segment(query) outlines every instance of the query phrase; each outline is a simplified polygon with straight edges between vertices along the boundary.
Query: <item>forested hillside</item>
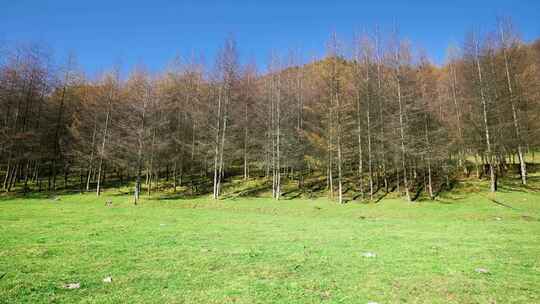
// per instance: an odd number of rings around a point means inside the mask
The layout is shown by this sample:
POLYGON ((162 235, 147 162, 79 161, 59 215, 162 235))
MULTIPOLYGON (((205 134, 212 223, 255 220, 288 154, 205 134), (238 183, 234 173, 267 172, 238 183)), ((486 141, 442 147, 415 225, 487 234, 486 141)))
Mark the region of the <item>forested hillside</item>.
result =
POLYGON ((328 39, 325 57, 305 62, 303 53, 271 54, 269 62, 258 66, 254 62, 242 63, 239 58, 239 47, 232 38, 225 41, 212 67, 203 64, 202 55, 177 56, 161 73, 151 73, 140 65, 123 78, 115 66, 95 80, 87 78, 72 55, 63 63, 55 63, 46 47, 35 44, 4 45, 0 54, 0 168, 4 191, 51 191, 66 189, 101 192, 106 187, 130 185, 136 202, 141 194, 165 189, 173 191, 187 186, 192 194, 212 193, 217 200, 224 183, 234 177, 265 179, 275 199, 281 198, 284 182, 310 192, 315 181, 323 184, 329 196, 341 203, 344 199, 373 200, 376 193, 396 192, 413 201, 421 191, 432 198, 463 177, 489 178, 491 191, 497 191, 498 177, 519 174, 522 184, 527 184, 527 170, 534 170, 524 156, 533 157, 540 144, 540 42, 525 44, 510 23, 501 21, 488 33, 466 35, 460 48, 449 48, 447 62, 441 66, 436 65, 410 42, 395 33, 385 34, 375 31, 358 35, 347 44, 334 33, 328 39))

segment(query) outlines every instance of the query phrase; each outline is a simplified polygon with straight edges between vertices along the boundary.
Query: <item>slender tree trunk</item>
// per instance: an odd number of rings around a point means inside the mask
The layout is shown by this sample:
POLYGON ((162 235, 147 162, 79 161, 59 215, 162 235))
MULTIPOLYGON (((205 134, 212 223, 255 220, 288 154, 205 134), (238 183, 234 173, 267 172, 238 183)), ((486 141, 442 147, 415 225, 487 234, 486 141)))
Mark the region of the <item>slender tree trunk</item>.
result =
POLYGON ((148 95, 145 95, 145 100, 143 104, 143 109, 141 117, 141 122, 138 137, 137 161, 136 176, 136 180, 134 192, 134 204, 137 205, 139 201, 140 197, 141 189, 141 179, 143 163, 143 156, 144 140, 146 129, 146 111, 147 101, 148 95))
POLYGON ((220 146, 221 121, 221 110, 222 103, 221 99, 222 91, 220 86, 218 93, 218 111, 216 121, 215 147, 214 164, 214 170, 213 193, 213 199, 218 199, 218 177, 219 179, 218 172, 219 174, 218 166, 220 146))
MULTIPOLYGON (((244 107, 244 128, 243 153, 243 166, 244 180, 248 180, 248 124, 249 120, 248 111, 248 103, 250 99, 249 93, 245 100, 244 107)), ((248 78, 247 82, 247 86, 248 86, 247 90, 249 90, 251 85, 250 78, 248 78)))
POLYGON ((329 117, 329 124, 328 131, 329 135, 328 144, 328 168, 327 166, 328 174, 328 185, 330 192, 330 198, 333 199, 334 195, 333 174, 333 135, 332 137, 333 131, 333 126, 332 122, 333 118, 333 112, 331 107, 330 106, 329 117))
POLYGON ((363 175, 363 154, 362 131, 362 126, 360 98, 360 92, 358 92, 357 97, 357 129, 358 151, 358 164, 359 186, 359 191, 360 189, 362 199, 364 199, 363 175))
POLYGON ((218 197, 219 197, 221 189, 221 184, 222 180, 224 177, 224 150, 226 134, 228 116, 227 113, 227 106, 229 102, 230 94, 229 89, 230 91, 230 87, 228 88, 227 89, 227 93, 225 103, 224 102, 223 128, 221 136, 220 158, 219 161, 219 177, 217 183, 217 193, 218 197))
POLYGON ((374 187, 373 182, 372 153, 371 136, 371 90, 370 81, 371 81, 369 72, 370 64, 367 53, 366 56, 366 114, 366 122, 368 150, 368 163, 369 185, 369 190, 370 200, 373 200, 374 187))
POLYGON ((148 180, 147 195, 150 196, 152 191, 152 187, 153 181, 155 178, 154 166, 154 162, 155 144, 156 130, 157 129, 153 128, 152 133, 152 139, 150 153, 150 161, 148 171, 148 180))
POLYGON ((91 151, 90 158, 88 163, 88 167, 86 183, 86 191, 90 191, 90 181, 93 168, 93 162, 95 147, 95 142, 97 131, 97 114, 94 120, 94 126, 92 134, 91 148, 90 146, 91 151))
POLYGON ((271 139, 272 158, 271 162, 272 176, 272 196, 275 200, 276 196, 277 183, 276 160, 276 123, 275 96, 274 96, 276 88, 276 82, 273 76, 270 88, 270 92, 269 97, 270 101, 271 129, 270 133, 271 139))
POLYGON ((244 180, 248 180, 248 159, 247 161, 248 155, 248 148, 247 150, 248 144, 248 130, 247 126, 248 120, 248 109, 247 104, 246 102, 245 109, 244 132, 243 153, 243 164, 244 180))
POLYGON ((7 186, 8 180, 12 170, 11 165, 11 158, 8 158, 7 166, 6 171, 6 172, 3 184, 3 188, 6 192, 7 190, 7 186))
POLYGON ((389 189, 388 190, 389 185, 388 180, 386 169, 386 156, 384 144, 385 136, 385 127, 383 111, 383 103, 384 101, 382 95, 382 79, 381 70, 382 60, 380 52, 380 48, 379 37, 378 32, 375 40, 376 46, 377 75, 377 98, 379 106, 378 108, 379 110, 380 138, 380 144, 381 164, 382 174, 384 185, 385 193, 388 193, 389 189))
POLYGON ((342 173, 342 161, 341 138, 341 126, 340 107, 341 109, 339 94, 339 84, 336 79, 336 90, 335 94, 336 106, 336 112, 337 134, 336 133, 337 141, 337 149, 338 181, 338 200, 339 204, 343 204, 342 173))
POLYGON ((452 98, 454 105, 455 109, 456 121, 458 132, 458 145, 461 145, 458 149, 458 156, 459 154, 458 162, 459 166, 464 166, 463 159, 464 154, 461 146, 463 143, 463 135, 461 121, 461 115, 460 108, 458 103, 457 94, 457 77, 455 68, 455 64, 453 61, 450 63, 451 83, 451 88, 452 98))
POLYGON ((516 139, 518 142, 518 156, 520 164, 520 171, 522 184, 525 185, 527 184, 527 174, 526 163, 524 159, 522 145, 519 122, 517 114, 512 85, 511 79, 509 62, 507 53, 506 48, 506 41, 504 35, 504 31, 501 23, 500 28, 500 36, 502 44, 502 48, 503 56, 505 64, 505 71, 509 96, 510 101, 512 110, 513 123, 515 131, 516 139))
POLYGON ((57 117, 57 122, 55 130, 54 143, 54 151, 52 169, 52 176, 53 174, 52 181, 52 186, 53 190, 57 190, 56 189, 57 164, 56 163, 58 159, 59 155, 59 134, 61 126, 62 118, 63 114, 65 97, 66 89, 67 82, 66 81, 66 85, 64 85, 61 96, 60 103, 59 111, 57 117))
POLYGON ((487 155, 488 162, 490 175, 490 191, 494 193, 497 189, 497 182, 493 162, 493 158, 491 144, 491 140, 490 136, 488 119, 487 106, 487 101, 485 96, 483 84, 482 71, 480 63, 478 41, 475 41, 475 58, 477 70, 479 81, 479 85, 481 101, 482 105, 483 117, 484 130, 486 143, 487 155))
POLYGON ((429 135, 429 126, 427 117, 425 117, 425 137, 427 149, 426 162, 428 173, 428 193, 430 197, 430 199, 434 200, 432 181, 431 159, 431 145, 429 135))
POLYGON ((98 169, 97 176, 97 180, 96 195, 100 197, 101 191, 101 186, 102 172, 103 162, 105 151, 106 142, 108 130, 110 116, 111 112, 112 101, 113 100, 109 99, 107 110, 105 123, 103 136, 102 139, 101 152, 100 150, 98 169))
POLYGON ((397 96, 399 108, 399 128, 400 136, 401 152, 401 156, 403 175, 403 179, 406 197, 407 201, 411 201, 409 190, 409 186, 407 173, 406 158, 405 138, 404 114, 404 109, 403 105, 401 91, 400 70, 400 66, 399 49, 396 53, 397 68, 396 69, 397 75, 396 73, 397 96))
POLYGON ((276 128, 277 126, 276 135, 276 158, 277 168, 276 195, 276 199, 279 200, 281 196, 281 158, 280 149, 281 133, 280 135, 281 129, 281 111, 280 107, 281 101, 281 80, 278 74, 277 92, 276 107, 276 128))

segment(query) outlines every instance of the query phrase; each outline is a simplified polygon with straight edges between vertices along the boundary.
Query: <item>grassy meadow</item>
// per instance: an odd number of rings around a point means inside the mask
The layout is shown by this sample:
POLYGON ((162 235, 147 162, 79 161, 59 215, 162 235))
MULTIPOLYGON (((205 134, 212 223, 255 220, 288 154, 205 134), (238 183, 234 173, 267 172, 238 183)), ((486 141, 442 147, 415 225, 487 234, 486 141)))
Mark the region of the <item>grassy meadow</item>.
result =
MULTIPOLYGON (((0 197, 0 303, 370 303, 540 303, 540 193, 535 186, 521 187, 516 180, 505 181, 496 196, 487 194, 485 182, 472 180, 460 183, 450 193, 444 193, 435 201, 423 199, 411 204, 392 195, 375 203, 351 202, 341 206, 326 198, 309 199, 300 197, 277 201, 264 197, 247 198, 230 195, 216 202, 205 196, 188 199, 163 192, 147 197, 137 206, 132 206, 132 198, 121 190, 109 190, 99 199, 93 194, 34 194, 0 197), (79 283, 81 288, 67 289, 69 283, 79 283), (105 206, 106 200, 112 200, 112 206, 105 206), (102 281, 108 277, 113 280, 109 283, 102 281)), ((533 183, 539 176, 530 176, 533 183)))

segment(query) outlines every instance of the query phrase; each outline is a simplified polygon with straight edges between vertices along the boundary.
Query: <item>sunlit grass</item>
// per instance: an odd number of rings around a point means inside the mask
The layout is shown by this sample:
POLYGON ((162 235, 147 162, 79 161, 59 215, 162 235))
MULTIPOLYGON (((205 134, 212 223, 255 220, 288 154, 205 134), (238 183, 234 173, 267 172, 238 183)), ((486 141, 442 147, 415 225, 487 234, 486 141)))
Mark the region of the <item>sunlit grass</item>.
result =
POLYGON ((445 193, 435 201, 424 200, 410 204, 399 198, 385 199, 376 204, 349 203, 341 206, 325 198, 310 199, 300 198, 275 201, 269 198, 245 198, 241 194, 249 188, 257 188, 263 181, 252 180, 245 184, 239 180, 226 187, 223 200, 215 201, 208 197, 186 198, 163 192, 144 198, 140 205, 132 206, 132 197, 112 189, 99 198, 92 194, 61 195, 58 200, 53 196, 33 194, 26 197, 4 197, 0 202, 0 277, 0 303, 332 303, 489 303, 539 303, 540 297, 540 192, 506 179, 496 197, 489 197, 485 191, 487 182, 471 180, 460 183, 451 193, 445 193), (80 289, 64 289, 62 285, 74 282, 81 283, 80 289), (488 274, 475 272, 478 267, 488 269, 488 274), (108 275, 114 280, 109 284, 101 281, 108 275), (107 199, 113 200, 113 207, 104 206, 107 199), (363 257, 366 252, 374 253, 376 257, 363 257))

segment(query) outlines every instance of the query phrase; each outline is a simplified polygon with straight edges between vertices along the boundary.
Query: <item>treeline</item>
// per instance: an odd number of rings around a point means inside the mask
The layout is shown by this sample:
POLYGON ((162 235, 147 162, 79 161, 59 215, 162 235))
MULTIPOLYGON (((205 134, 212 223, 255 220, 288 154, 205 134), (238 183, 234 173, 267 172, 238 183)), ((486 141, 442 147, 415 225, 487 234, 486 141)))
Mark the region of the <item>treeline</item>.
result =
POLYGON ((451 49, 445 66, 437 67, 424 55, 415 56, 409 43, 395 35, 382 35, 377 31, 357 36, 346 46, 333 33, 327 44, 325 58, 302 64, 301 53, 291 52, 285 56, 273 54, 262 74, 254 63, 240 64, 236 42, 227 38, 212 68, 207 68, 197 56, 175 59, 162 73, 151 74, 142 67, 135 68, 124 81, 115 68, 94 80, 87 79, 71 55, 65 64, 54 65, 48 52, 36 45, 5 47, 0 60, 0 157, 3 175, 2 186, 5 191, 54 190, 70 185, 84 191, 95 191, 99 195, 105 185, 113 181, 122 184, 134 184, 135 203, 143 190, 149 193, 164 185, 174 191, 187 181, 195 192, 210 192, 218 199, 224 181, 233 176, 266 177, 276 200, 282 195, 284 181, 297 183, 299 189, 305 188, 309 178, 325 179, 329 195, 342 203, 344 193, 354 199, 372 199, 376 192, 398 191, 411 201, 422 191, 432 198, 445 189, 459 174, 490 178, 492 191, 497 191, 497 179, 513 168, 509 160, 515 160, 523 184, 527 184, 527 166, 524 156, 539 146, 540 108, 540 42, 530 45, 523 43, 510 23, 500 21, 494 31, 481 36, 470 33, 460 49, 451 49), (205 191, 199 184, 210 185, 205 191))

